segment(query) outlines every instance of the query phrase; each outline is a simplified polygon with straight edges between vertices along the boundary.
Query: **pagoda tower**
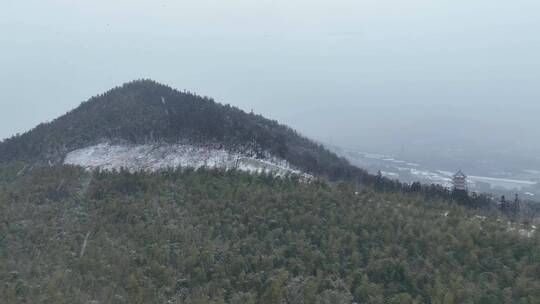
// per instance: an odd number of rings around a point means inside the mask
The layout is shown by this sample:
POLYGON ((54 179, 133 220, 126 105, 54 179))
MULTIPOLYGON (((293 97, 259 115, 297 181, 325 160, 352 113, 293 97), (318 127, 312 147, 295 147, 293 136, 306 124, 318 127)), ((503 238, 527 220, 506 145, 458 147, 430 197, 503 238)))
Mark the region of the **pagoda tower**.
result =
POLYGON ((461 191, 466 191, 467 189, 467 176, 460 170, 453 176, 452 180, 454 188, 454 190, 461 191))

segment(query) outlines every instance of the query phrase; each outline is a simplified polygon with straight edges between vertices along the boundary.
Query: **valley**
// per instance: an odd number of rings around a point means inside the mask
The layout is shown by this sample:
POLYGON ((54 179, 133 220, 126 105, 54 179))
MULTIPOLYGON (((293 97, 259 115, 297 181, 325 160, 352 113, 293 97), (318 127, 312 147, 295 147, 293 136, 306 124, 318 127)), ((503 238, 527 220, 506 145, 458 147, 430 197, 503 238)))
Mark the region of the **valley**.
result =
POLYGON ((427 165, 419 161, 406 161, 394 156, 374 153, 370 153, 359 151, 355 149, 347 149, 331 146, 333 151, 346 158, 353 164, 360 167, 365 168, 372 174, 377 174, 380 170, 382 175, 391 179, 397 179, 403 182, 410 183, 417 181, 427 184, 438 184, 450 189, 452 186, 452 177, 458 169, 464 170, 468 176, 468 186, 471 191, 482 193, 491 193, 497 195, 502 195, 511 196, 516 193, 525 199, 535 200, 540 197, 540 171, 528 169, 523 169, 515 171, 508 171, 492 176, 482 176, 474 175, 474 172, 467 172, 466 168, 461 168, 457 167, 452 170, 447 163, 441 164, 440 167, 431 163, 427 165))

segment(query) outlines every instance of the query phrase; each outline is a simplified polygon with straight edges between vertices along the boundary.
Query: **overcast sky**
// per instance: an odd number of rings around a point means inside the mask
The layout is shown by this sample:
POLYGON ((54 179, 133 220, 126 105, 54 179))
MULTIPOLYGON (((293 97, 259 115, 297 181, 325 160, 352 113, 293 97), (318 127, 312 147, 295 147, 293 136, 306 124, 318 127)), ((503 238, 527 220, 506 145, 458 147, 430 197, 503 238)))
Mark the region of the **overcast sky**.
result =
POLYGON ((195 0, 191 1, 127 0, 0 0, 0 139, 25 131, 42 122, 55 118, 92 96, 133 79, 150 78, 179 89, 185 89, 274 118, 320 140, 332 143, 376 151, 440 136, 455 136, 454 143, 517 144, 539 147, 540 135, 540 0, 338 0, 195 0))

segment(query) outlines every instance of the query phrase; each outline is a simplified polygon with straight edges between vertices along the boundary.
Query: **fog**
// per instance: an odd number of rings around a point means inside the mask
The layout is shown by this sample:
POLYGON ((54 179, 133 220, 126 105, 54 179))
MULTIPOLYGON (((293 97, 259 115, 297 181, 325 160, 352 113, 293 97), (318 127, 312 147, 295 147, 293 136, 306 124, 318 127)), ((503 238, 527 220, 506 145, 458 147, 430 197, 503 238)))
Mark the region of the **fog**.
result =
POLYGON ((63 114, 91 96, 133 79, 150 78, 179 89, 185 89, 279 120, 324 143, 378 153, 393 153, 416 160, 446 158, 451 154, 474 162, 490 158, 510 162, 517 158, 540 168, 539 154, 540 72, 540 2, 536 0, 497 1, 395 0, 337 0, 333 1, 305 0, 250 0, 144 1, 2 0, 0 4, 0 138, 5 138, 63 114), (461 151, 455 155, 447 151, 461 151))

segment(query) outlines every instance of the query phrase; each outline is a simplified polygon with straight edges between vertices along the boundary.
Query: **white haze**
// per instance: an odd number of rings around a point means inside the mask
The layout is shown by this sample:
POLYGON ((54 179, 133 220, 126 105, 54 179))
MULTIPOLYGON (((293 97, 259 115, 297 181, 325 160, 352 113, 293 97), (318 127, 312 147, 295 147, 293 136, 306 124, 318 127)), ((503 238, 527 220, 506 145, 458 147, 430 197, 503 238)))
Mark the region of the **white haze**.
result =
POLYGON ((499 0, 337 0, 331 1, 309 0, 200 0, 194 1, 106 0, 1 0, 0 8, 0 138, 11 136, 64 113, 89 97, 132 79, 151 78, 177 88, 190 90, 279 120, 314 138, 331 144, 380 153, 396 153, 419 159, 436 157, 455 150, 474 160, 480 160, 504 153, 503 161, 511 162, 513 157, 532 160, 540 149, 538 116, 540 109, 540 0, 503 1, 499 0))

